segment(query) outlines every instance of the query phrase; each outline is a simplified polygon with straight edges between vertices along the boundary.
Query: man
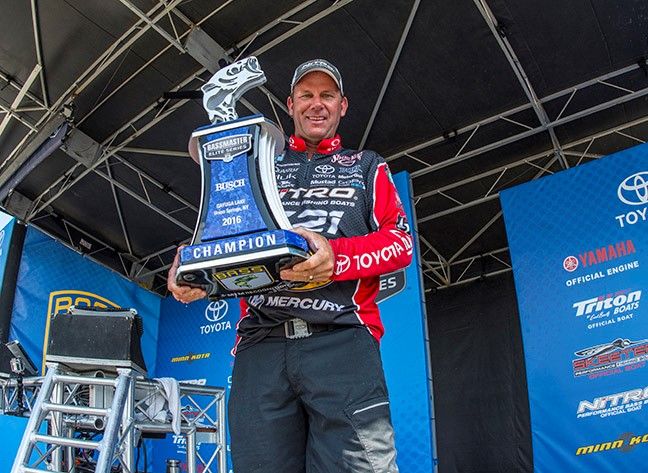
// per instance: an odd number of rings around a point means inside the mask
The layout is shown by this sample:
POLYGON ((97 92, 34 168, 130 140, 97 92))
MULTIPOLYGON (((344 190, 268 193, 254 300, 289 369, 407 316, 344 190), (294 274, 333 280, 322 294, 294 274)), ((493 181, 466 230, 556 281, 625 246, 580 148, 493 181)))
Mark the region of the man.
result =
MULTIPOLYGON (((405 267, 411 260, 412 242, 404 212, 385 161, 374 152, 343 149, 336 130, 348 107, 339 70, 328 62, 317 58, 300 65, 295 71, 287 104, 295 129, 285 153, 276 158, 275 167, 281 200, 295 231, 305 237, 314 253, 309 259, 281 272, 282 279, 309 283, 302 288, 266 295, 257 295, 241 301, 242 315, 238 325, 238 337, 229 406, 229 421, 235 473, 356 473, 398 473, 388 399, 379 350, 383 328, 375 301, 379 286, 379 275, 405 267)), ((206 295, 203 290, 175 285, 176 261, 170 271, 169 290, 179 300, 187 303, 206 295)))

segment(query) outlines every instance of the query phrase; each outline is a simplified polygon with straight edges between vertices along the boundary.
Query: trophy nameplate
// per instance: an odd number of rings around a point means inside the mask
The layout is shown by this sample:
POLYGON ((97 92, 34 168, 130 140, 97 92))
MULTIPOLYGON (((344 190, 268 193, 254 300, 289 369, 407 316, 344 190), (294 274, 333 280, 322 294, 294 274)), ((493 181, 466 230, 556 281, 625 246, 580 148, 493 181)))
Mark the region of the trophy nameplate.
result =
POLYGON ((297 287, 305 283, 280 280, 279 271, 307 258, 309 254, 308 244, 302 236, 290 231, 292 227, 283 209, 278 192, 274 169, 274 158, 283 152, 285 140, 282 132, 270 121, 260 115, 238 118, 234 107, 237 99, 248 90, 265 82, 266 77, 253 56, 220 69, 203 87, 203 104, 213 124, 195 129, 189 143, 190 155, 200 163, 202 176, 201 201, 195 231, 190 245, 182 249, 176 279, 178 284, 205 288, 210 298, 239 297, 297 287))

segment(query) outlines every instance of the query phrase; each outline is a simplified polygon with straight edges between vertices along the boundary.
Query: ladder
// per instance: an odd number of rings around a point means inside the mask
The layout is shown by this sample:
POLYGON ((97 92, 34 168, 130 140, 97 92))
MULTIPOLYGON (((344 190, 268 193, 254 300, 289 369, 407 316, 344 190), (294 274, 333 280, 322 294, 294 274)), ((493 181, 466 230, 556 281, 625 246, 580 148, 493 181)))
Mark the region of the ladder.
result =
MULTIPOLYGON (((116 378, 101 377, 86 377, 79 374, 63 372, 57 363, 47 363, 48 369, 33 407, 20 445, 14 461, 11 473, 65 473, 74 469, 74 461, 73 448, 98 451, 95 473, 109 473, 115 460, 118 442, 127 438, 131 439, 133 421, 129 406, 134 388, 134 372, 130 369, 117 369, 118 374, 116 378), (65 399, 65 385, 77 386, 109 386, 115 389, 110 407, 94 407, 67 402, 73 397, 73 392, 65 399), (75 429, 64 427, 64 417, 78 418, 80 416, 98 420, 103 428, 103 438, 98 441, 74 438, 75 429), (49 422, 49 434, 39 433, 41 425, 47 418, 49 422), (64 452, 67 452, 64 466, 64 452)), ((125 471, 133 472, 132 452, 127 452, 122 461, 125 471)))

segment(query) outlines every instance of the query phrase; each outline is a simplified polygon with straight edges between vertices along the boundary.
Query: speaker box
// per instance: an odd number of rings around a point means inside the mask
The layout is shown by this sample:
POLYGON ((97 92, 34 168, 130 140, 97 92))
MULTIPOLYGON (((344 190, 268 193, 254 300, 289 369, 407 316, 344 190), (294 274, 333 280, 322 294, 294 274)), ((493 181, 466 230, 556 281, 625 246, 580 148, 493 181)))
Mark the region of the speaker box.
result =
POLYGON ((54 315, 50 322, 50 333, 46 361, 60 363, 76 371, 101 370, 105 372, 116 372, 118 368, 131 368, 146 376, 146 368, 141 349, 140 340, 143 329, 141 318, 134 309, 96 309, 71 307, 68 312, 54 315))

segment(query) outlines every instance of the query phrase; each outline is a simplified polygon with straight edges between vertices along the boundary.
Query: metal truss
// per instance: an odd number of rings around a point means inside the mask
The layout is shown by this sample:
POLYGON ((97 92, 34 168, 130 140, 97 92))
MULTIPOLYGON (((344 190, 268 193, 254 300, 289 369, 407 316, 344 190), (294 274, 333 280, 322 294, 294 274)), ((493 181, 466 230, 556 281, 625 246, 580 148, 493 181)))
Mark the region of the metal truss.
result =
MULTIPOLYGON (((433 190, 414 195, 416 207, 427 198, 441 198, 445 209, 429 215, 417 217, 417 224, 428 222, 499 199, 499 190, 506 187, 505 177, 510 176, 513 169, 536 170, 532 180, 553 172, 552 167, 558 162, 562 169, 581 164, 585 160, 599 159, 600 155, 588 152, 596 140, 612 134, 617 134, 635 142, 644 143, 643 139, 626 132, 628 128, 648 122, 648 116, 588 136, 563 145, 559 142, 555 132, 555 128, 604 110, 648 95, 648 87, 636 90, 617 84, 648 64, 644 58, 638 63, 584 82, 539 99, 506 36, 506 32, 496 19, 485 0, 473 0, 485 20, 512 69, 529 102, 500 114, 484 119, 453 132, 451 138, 456 139, 463 135, 467 135, 458 152, 453 156, 433 164, 420 157, 426 150, 447 141, 448 135, 436 137, 387 157, 387 161, 405 158, 420 165, 420 169, 411 173, 415 185, 418 178, 543 132, 549 133, 553 148, 433 190), (504 122, 514 125, 523 131, 516 133, 471 150, 469 146, 479 131, 485 131, 504 122), (586 108, 578 108, 573 105, 576 94, 583 94, 595 87, 602 87, 615 92, 618 97, 586 108), (454 190, 486 179, 489 185, 487 191, 477 198, 463 202, 448 194, 454 190), (535 114, 538 123, 525 123, 513 117, 531 109, 535 114), (551 118, 545 107, 549 105, 560 105, 560 112, 551 118), (578 148, 586 145, 584 150, 578 148)), ((498 249, 484 254, 458 259, 488 229, 500 221, 500 210, 450 257, 444 256, 423 236, 419 237, 425 249, 422 255, 424 278, 434 288, 448 287, 503 273, 511 270, 507 248, 498 249)))
MULTIPOLYGON (((121 423, 115 459, 125 470, 134 473, 135 462, 132 453, 138 437, 144 433, 173 434, 175 444, 186 446, 186 463, 188 472, 226 473, 225 394, 224 388, 179 383, 179 398, 180 434, 174 434, 172 424, 161 407, 169 404, 168 396, 160 381, 140 378, 136 379, 132 388, 128 390, 125 402, 126 415, 121 423)), ((92 443, 78 438, 80 434, 100 434, 105 432, 112 414, 109 408, 116 393, 114 374, 91 371, 82 376, 76 373, 60 374, 58 378, 58 412, 49 414, 46 419, 50 427, 50 432, 56 432, 64 448, 47 445, 44 450, 41 443, 35 445, 37 459, 31 471, 48 471, 50 466, 66 464, 66 471, 76 471, 74 465, 74 448, 84 448, 92 443)), ((37 398, 45 381, 45 377, 29 377, 19 382, 15 378, 0 380, 0 413, 29 417, 37 407, 37 398)))
MULTIPOLYGON (((102 152, 100 157, 89 166, 77 163, 35 198, 25 221, 39 227, 38 221, 44 217, 52 217, 61 222, 68 235, 68 246, 78 251, 84 251, 72 239, 67 227, 72 227, 102 245, 99 251, 108 250, 118 253, 125 274, 140 280, 166 270, 169 265, 165 264, 152 270, 146 270, 145 265, 160 258, 173 250, 173 245, 144 256, 134 256, 116 188, 141 203, 187 232, 187 239, 194 230, 172 216, 178 211, 187 209, 197 214, 195 206, 119 155, 120 151, 137 152, 145 150, 131 148, 128 144, 182 107, 189 100, 181 100, 172 104, 168 101, 162 105, 157 101, 151 104, 124 124, 100 144, 102 152), (117 252, 115 248, 53 213, 50 207, 57 199, 90 173, 100 176, 110 184, 116 211, 122 230, 126 252, 117 252), (110 169, 116 165, 124 166, 136 174, 141 185, 139 189, 134 189, 118 181, 110 169), (162 209, 155 203, 150 190, 151 185, 177 201, 178 207, 172 211, 162 209)), ((18 94, 11 108, 3 107, 6 122, 14 118, 27 127, 28 131, 19 144, 13 149, 5 162, 10 161, 29 139, 47 120, 84 91, 97 77, 119 58, 148 30, 152 29, 159 33, 169 44, 107 94, 83 117, 76 122, 77 127, 125 85, 136 77, 171 47, 187 52, 180 41, 197 27, 219 12, 234 0, 230 0, 223 3, 194 25, 177 7, 182 0, 158 3, 145 14, 128 0, 119 0, 138 17, 138 21, 119 38, 85 71, 78 77, 53 105, 49 106, 46 90, 42 88, 42 98, 28 92, 30 85, 39 75, 45 84, 45 76, 37 65, 28 82, 21 86, 1 75, 14 88, 18 87, 18 94), (35 123, 17 111, 23 96, 27 96, 39 106, 35 109, 44 111, 42 117, 35 123), (173 35, 157 24, 165 17, 171 18, 173 35), (179 33, 170 15, 177 17, 186 27, 185 32, 179 33)), ((260 55, 353 1, 349 0, 339 0, 303 21, 291 20, 295 15, 313 4, 317 0, 308 0, 276 18, 225 52, 225 58, 237 59, 230 54, 240 55, 252 48, 254 42, 263 34, 280 25, 288 23, 294 26, 275 39, 251 51, 250 55, 260 55)), ((176 91, 185 87, 198 86, 204 80, 205 68, 200 68, 171 90, 176 91)), ((267 89, 261 88, 276 114, 277 107, 287 114, 286 106, 267 89)), ((34 9, 34 35, 38 47, 41 41, 34 9)), ((256 112, 256 107, 244 100, 244 105, 256 112)), ((171 150, 163 150, 165 154, 179 154, 171 150)))

